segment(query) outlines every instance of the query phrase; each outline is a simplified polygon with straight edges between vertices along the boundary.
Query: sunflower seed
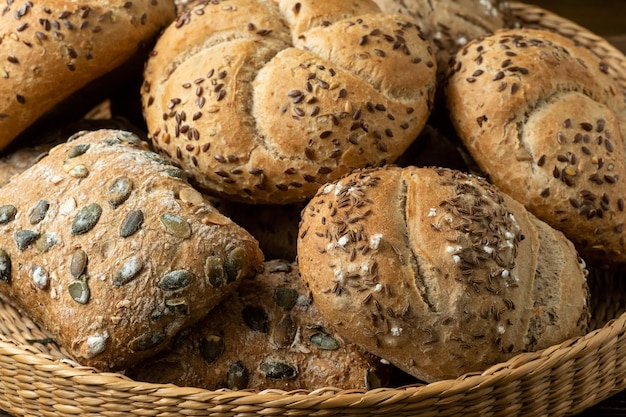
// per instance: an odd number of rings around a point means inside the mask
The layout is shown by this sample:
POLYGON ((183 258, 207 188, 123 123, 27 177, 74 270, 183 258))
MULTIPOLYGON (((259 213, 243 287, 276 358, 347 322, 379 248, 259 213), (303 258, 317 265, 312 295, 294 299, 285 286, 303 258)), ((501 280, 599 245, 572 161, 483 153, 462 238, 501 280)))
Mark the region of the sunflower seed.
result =
POLYGON ((136 257, 132 257, 127 260, 124 263, 115 273, 113 281, 113 285, 117 287, 121 287, 134 279, 141 270, 143 266, 141 259, 136 257))
POLYGON ((0 207, 0 224, 5 224, 11 221, 15 218, 17 211, 15 206, 9 204, 0 207))
POLYGON ((77 249, 73 252, 70 267, 70 272, 73 277, 77 278, 81 276, 85 270, 87 263, 87 255, 85 251, 81 249, 77 249))
POLYGON ((249 380, 249 373, 240 361, 236 361, 229 366, 226 377, 227 377, 227 387, 232 390, 238 390, 247 388, 249 380))
POLYGON ((71 227, 72 234, 76 235, 85 233, 91 230, 97 223, 102 213, 102 209, 100 205, 96 203, 92 203, 82 208, 74 220, 71 227))
POLYGON ((187 221, 178 216, 168 213, 164 213, 161 217, 161 223, 166 227, 166 232, 175 237, 183 239, 188 238, 191 234, 191 228, 187 221))
POLYGON ((107 200, 112 207, 116 208, 123 203, 128 199, 132 191, 133 187, 133 183, 129 178, 125 177, 120 177, 115 179, 109 188, 107 195, 107 200))
POLYGON ((37 204, 32 208, 29 218, 31 225, 37 224, 43 220, 49 208, 49 203, 44 200, 39 200, 37 204))
POLYGON ((221 356, 224 351, 225 346, 223 340, 220 336, 214 335, 206 335, 201 342, 200 351, 201 355, 207 364, 211 364, 221 356))
POLYGON ((33 231, 29 230, 20 230, 15 233, 15 241, 18 249, 21 251, 25 250, 29 246, 39 237, 39 234, 33 231))
POLYGON ((172 298, 174 299, 169 299, 165 301, 165 305, 169 308, 172 313, 186 315, 189 313, 189 309, 188 302, 186 298, 172 298))
POLYGON ((137 352, 146 351, 151 349, 161 344, 165 339, 162 333, 156 332, 147 332, 135 338, 129 342, 129 347, 132 351, 137 352))
POLYGON ((4 249, 0 249, 0 282, 9 283, 11 276, 11 260, 8 254, 4 249))
POLYGON ((272 361, 268 361, 260 364, 259 369, 262 374, 266 377, 274 379, 285 379, 294 378, 297 373, 295 369, 291 366, 287 364, 282 362, 272 361))
POLYGON ((185 270, 176 270, 170 272, 162 277, 158 284, 161 289, 168 291, 174 291, 179 290, 186 287, 191 283, 193 279, 193 275, 189 272, 185 270))
POLYGON ((291 288, 287 288, 281 287, 275 289, 273 297, 275 303, 280 307, 284 309, 288 310, 292 309, 295 305, 297 301, 298 297, 298 292, 291 288))
POLYGON ((125 238, 130 236, 137 232, 141 226, 144 220, 144 214, 142 210, 138 209, 137 210, 131 211, 126 217, 122 224, 120 231, 120 236, 125 238))

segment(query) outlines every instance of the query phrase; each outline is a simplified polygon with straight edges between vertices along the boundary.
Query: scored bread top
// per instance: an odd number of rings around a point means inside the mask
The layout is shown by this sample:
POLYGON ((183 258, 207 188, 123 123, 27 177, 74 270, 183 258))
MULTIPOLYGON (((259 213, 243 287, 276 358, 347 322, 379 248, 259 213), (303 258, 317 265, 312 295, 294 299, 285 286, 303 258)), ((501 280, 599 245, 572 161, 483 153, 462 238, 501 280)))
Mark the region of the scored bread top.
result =
POLYGON ((520 352, 542 348, 584 333, 588 325, 589 297, 584 266, 570 242, 552 228, 535 225, 538 221, 519 204, 480 178, 445 169, 389 167, 356 172, 321 189, 304 210, 298 243, 298 262, 302 276, 309 286, 318 309, 343 336, 425 382, 456 377, 466 372, 483 370, 520 352))
POLYGON ((626 130, 626 93, 617 81, 612 69, 589 50, 560 35, 540 30, 523 29, 500 31, 493 35, 473 41, 460 51, 451 66, 446 95, 452 123, 477 164, 499 188, 523 204, 537 216, 568 236, 589 264, 626 266, 626 239, 624 234, 626 186, 626 166, 624 154, 624 134, 626 130))
POLYGON ((313 2, 279 1, 278 5, 262 0, 231 0, 200 3, 184 13, 164 32, 147 63, 142 91, 143 109, 151 139, 157 149, 185 169, 198 187, 234 200, 271 204, 304 201, 315 193, 320 185, 337 178, 357 167, 376 166, 395 160, 410 144, 422 129, 430 112, 435 88, 436 65, 431 47, 415 24, 408 17, 381 13, 371 0, 343 2, 313 2))
POLYGON ((177 332, 197 321, 236 287, 241 279, 256 272, 263 260, 257 241, 210 205, 206 199, 185 181, 181 170, 168 164, 131 133, 113 130, 78 133, 67 142, 52 149, 49 154, 27 170, 13 177, 0 191, 0 293, 39 324, 55 335, 56 341, 63 346, 82 364, 105 370, 122 369, 163 349, 177 332))
POLYGON ((57 104, 92 81, 118 67, 152 42, 160 30, 171 22, 176 15, 173 0, 94 1, 50 0, 44 1, 33 0, 20 2, 8 1, 0 17, 0 59, 3 63, 0 73, 0 149, 4 148, 20 133, 57 104))

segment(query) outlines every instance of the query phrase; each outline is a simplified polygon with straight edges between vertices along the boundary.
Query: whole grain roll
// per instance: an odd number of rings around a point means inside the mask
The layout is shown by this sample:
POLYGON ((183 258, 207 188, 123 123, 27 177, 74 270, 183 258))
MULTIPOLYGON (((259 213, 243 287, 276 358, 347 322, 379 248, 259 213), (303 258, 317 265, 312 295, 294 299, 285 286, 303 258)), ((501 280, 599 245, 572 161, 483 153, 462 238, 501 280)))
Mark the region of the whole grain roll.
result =
POLYGON ((311 390, 328 387, 343 389, 372 389, 384 386, 389 382, 392 367, 354 345, 347 343, 331 328, 312 302, 310 294, 301 278, 296 264, 278 260, 265 262, 262 272, 242 282, 234 293, 211 312, 197 325, 182 332, 173 344, 173 348, 127 371, 127 375, 136 380, 157 383, 173 383, 179 386, 192 386, 212 390, 221 388, 262 390, 277 389, 288 391, 299 389, 311 390))
POLYGON ((511 23, 512 19, 508 6, 508 2, 497 0, 374 0, 385 13, 400 13, 412 17, 420 26, 424 33, 436 48, 436 53, 438 72, 438 77, 441 81, 446 74, 450 58, 455 55, 457 51, 469 41, 506 27, 511 23))
POLYGON ((131 133, 113 130, 77 133, 67 142, 52 149, 49 154, 0 189, 0 294, 40 325, 56 335, 56 342, 63 346, 82 364, 104 370, 120 370, 146 358, 165 348, 176 333, 198 321, 234 289, 243 278, 256 272, 263 260, 257 241, 244 230, 216 210, 184 180, 181 170, 168 164, 131 133))
POLYGON ((452 122, 460 137, 478 165, 494 184, 524 205, 538 217, 561 231, 574 242, 581 254, 590 265, 624 267, 626 263, 626 239, 624 234, 626 186, 626 166, 624 152, 624 134, 626 127, 626 93, 617 81, 613 70, 593 53, 561 35, 539 30, 526 29, 502 31, 469 44, 457 54, 446 90, 447 102, 452 122))
POLYGON ((0 16, 0 36, 1 42, 0 59, 4 64, 0 70, 0 149, 4 148, 21 132, 62 101, 89 83, 117 68, 153 42, 159 31, 173 20, 175 11, 173 0, 97 1, 78 2, 67 0, 8 2, 0 16))
POLYGON ((310 288, 316 306, 333 327, 348 340, 383 358, 417 378, 428 382, 457 377, 467 372, 480 371, 522 352, 541 349, 585 333, 589 322, 589 295, 584 264, 571 243, 564 236, 530 214, 518 203, 481 178, 442 168, 389 167, 356 172, 321 189, 304 210, 298 243, 298 260, 302 277, 310 288))
POLYGON ((218 1, 200 3, 182 15, 164 32, 147 63, 142 90, 143 108, 150 137, 158 150, 181 166, 199 188, 229 199, 252 203, 279 204, 304 201, 314 195, 320 185, 337 178, 358 167, 377 166, 394 160, 411 144, 423 127, 431 109, 435 86, 436 67, 431 47, 415 24, 405 16, 382 13, 371 0, 339 2, 292 1, 231 0, 226 3, 218 1))

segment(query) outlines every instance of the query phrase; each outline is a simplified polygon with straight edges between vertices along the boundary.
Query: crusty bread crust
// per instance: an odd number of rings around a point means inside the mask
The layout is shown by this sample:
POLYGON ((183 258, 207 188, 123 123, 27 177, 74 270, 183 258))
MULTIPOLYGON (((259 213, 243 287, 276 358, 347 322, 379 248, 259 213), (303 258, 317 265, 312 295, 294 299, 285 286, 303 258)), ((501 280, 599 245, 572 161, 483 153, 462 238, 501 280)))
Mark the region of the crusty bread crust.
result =
POLYGON ((451 120, 459 135, 479 166, 498 187, 526 206, 530 211, 571 239, 587 262, 599 266, 625 267, 626 263, 626 240, 624 235, 626 186, 626 166, 624 152, 624 134, 626 130, 626 96, 608 66, 587 49, 560 35, 546 31, 525 29, 502 31, 469 44, 458 53, 452 67, 446 93, 451 120))
POLYGON ((142 45, 150 44, 156 37, 160 30, 174 19, 175 8, 172 0, 96 1, 79 2, 67 0, 50 0, 45 2, 32 1, 24 2, 8 2, 0 15, 0 60, 4 63, 0 70, 0 149, 4 148, 20 133, 57 104, 87 84, 119 66, 135 55, 142 45))
POLYGON ((357 172, 322 188, 304 209, 298 244, 298 260, 302 276, 309 286, 318 309, 344 337, 424 381, 454 378, 467 372, 483 370, 516 354, 532 349, 540 349, 587 331, 589 316, 589 296, 584 265, 570 242, 560 233, 542 225, 519 204, 482 179, 442 168, 388 167, 357 172))
POLYGON ((263 260, 257 241, 214 208, 181 177, 182 171, 166 163, 132 133, 114 130, 79 133, 51 150, 48 155, 26 171, 14 177, 0 190, 0 293, 39 324, 56 335, 56 341, 63 346, 82 364, 103 370, 122 369, 163 349, 177 332, 202 318, 237 285, 242 278, 256 272, 263 260))
POLYGON ((431 110, 435 87, 436 64, 431 46, 409 17, 381 13, 372 1, 312 2, 280 1, 278 6, 262 0, 233 0, 223 4, 218 1, 202 2, 183 14, 164 32, 146 66, 142 91, 143 108, 150 136, 156 148, 182 166, 203 190, 245 202, 277 204, 303 201, 315 194, 320 185, 344 175, 354 168, 379 165, 395 160, 411 143, 422 129, 431 110))

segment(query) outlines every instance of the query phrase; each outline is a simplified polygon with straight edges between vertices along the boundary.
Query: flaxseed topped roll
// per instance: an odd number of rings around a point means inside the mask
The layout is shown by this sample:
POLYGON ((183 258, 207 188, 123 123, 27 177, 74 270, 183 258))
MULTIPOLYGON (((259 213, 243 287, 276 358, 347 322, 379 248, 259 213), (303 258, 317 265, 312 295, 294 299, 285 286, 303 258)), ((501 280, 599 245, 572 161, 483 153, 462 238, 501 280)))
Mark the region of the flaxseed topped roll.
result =
POLYGON ((292 1, 233 0, 226 2, 202 2, 183 14, 164 32, 147 64, 142 92, 143 106, 150 137, 160 152, 176 161, 202 190, 243 202, 276 204, 303 201, 315 194, 319 186, 358 167, 377 166, 395 160, 419 134, 433 105, 436 66, 432 49, 418 28, 408 17, 381 13, 372 0, 342 2, 292 1))
POLYGON ((626 165, 624 153, 624 134, 626 130, 626 93, 617 81, 612 69, 593 53, 563 36, 545 31, 525 29, 503 31, 470 43, 458 53, 452 65, 446 93, 450 117, 458 134, 478 165, 498 187, 526 206, 534 214, 562 232, 572 240, 588 263, 598 265, 620 267, 626 266, 626 237, 624 233, 626 188, 626 165))
POLYGON ((457 377, 467 372, 484 370, 521 352, 545 348, 586 332, 589 321, 589 295, 584 264, 571 243, 563 235, 529 213, 518 203, 481 178, 442 168, 389 167, 359 171, 321 188, 304 210, 298 242, 298 261, 301 274, 311 291, 315 305, 340 335, 426 382, 457 377))
POLYGON ((168 164, 131 133, 115 130, 76 133, 68 142, 52 149, 47 156, 0 188, 0 294, 40 325, 55 335, 56 340, 81 364, 95 367, 103 371, 123 369, 162 350, 180 330, 198 321, 234 289, 243 277, 254 274, 264 260, 257 241, 210 205, 203 196, 185 181, 181 170, 168 164))
POLYGON ((56 105, 92 81, 120 66, 140 51, 141 46, 147 47, 155 38, 160 30, 171 22, 175 16, 174 2, 170 0, 98 1, 79 2, 68 0, 26 1, 8 1, 0 17, 0 61, 4 63, 0 71, 0 149, 4 148, 18 135, 56 105))

